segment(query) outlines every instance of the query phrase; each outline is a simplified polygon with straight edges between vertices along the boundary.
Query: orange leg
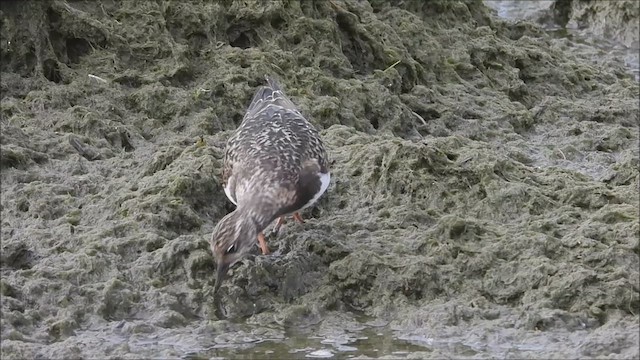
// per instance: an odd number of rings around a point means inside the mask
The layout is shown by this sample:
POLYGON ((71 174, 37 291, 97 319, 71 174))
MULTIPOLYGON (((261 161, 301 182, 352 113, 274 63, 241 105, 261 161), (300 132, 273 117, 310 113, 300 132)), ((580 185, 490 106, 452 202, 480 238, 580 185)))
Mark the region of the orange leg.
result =
POLYGON ((279 217, 272 231, 275 235, 276 234, 278 233, 280 228, 285 222, 285 219, 282 215, 281 217, 279 217))
POLYGON ((300 223, 304 223, 304 221, 301 216, 298 212, 296 212, 293 214, 293 218, 300 223))
MULTIPOLYGON (((273 235, 277 235, 282 225, 286 222, 284 216, 280 216, 282 217, 279 217, 272 231, 273 235)), ((292 215, 294 219, 295 220, 300 223, 304 223, 304 221, 298 212, 297 212, 292 215)))
POLYGON ((270 253, 263 233, 261 231, 258 235, 258 239, 259 245, 263 255, 266 255, 270 253))

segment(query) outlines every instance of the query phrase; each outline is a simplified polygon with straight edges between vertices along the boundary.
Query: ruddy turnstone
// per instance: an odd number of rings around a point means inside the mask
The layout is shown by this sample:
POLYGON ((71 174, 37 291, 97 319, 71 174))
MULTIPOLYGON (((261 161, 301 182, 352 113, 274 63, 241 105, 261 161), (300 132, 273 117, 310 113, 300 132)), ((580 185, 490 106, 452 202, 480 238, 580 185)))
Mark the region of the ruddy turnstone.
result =
POLYGON ((292 215, 295 220, 303 222, 300 211, 314 204, 327 189, 331 181, 326 150, 318 132, 304 117, 274 79, 266 77, 267 85, 257 90, 240 125, 227 142, 224 156, 222 178, 225 193, 229 200, 236 205, 236 209, 221 219, 213 231, 210 243, 217 266, 217 274, 214 292, 219 288, 229 268, 248 253, 257 240, 263 255, 269 253, 263 232, 274 220, 278 219, 274 229, 276 233, 284 221, 285 216, 292 215))

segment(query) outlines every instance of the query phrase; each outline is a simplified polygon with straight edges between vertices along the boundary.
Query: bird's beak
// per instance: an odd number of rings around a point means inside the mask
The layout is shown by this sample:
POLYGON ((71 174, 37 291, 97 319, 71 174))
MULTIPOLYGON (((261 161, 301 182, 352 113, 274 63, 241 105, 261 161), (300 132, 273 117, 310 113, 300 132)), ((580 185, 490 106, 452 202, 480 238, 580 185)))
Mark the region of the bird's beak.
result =
POLYGON ((229 264, 223 261, 219 261, 217 265, 216 280, 213 292, 215 296, 215 294, 221 285, 229 269, 229 264))

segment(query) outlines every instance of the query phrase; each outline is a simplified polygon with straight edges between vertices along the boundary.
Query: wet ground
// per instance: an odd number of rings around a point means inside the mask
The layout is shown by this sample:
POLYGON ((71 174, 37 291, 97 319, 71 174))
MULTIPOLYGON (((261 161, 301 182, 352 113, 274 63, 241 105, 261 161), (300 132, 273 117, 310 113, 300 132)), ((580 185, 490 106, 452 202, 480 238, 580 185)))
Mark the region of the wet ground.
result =
POLYGON ((215 3, 51 1, 3 2, 1 18, 2 124, 0 162, 2 192, 1 325, 2 359, 43 358, 246 358, 638 358, 640 302, 638 192, 638 67, 631 36, 639 14, 636 2, 620 2, 600 14, 624 13, 629 22, 611 30, 609 17, 597 18, 577 1, 567 8, 553 8, 556 2, 527 3, 526 12, 509 1, 492 2, 493 12, 480 1, 403 2, 392 7, 384 1, 335 0, 324 2, 215 3), (210 296, 215 269, 207 244, 213 225, 231 209, 219 183, 222 149, 265 73, 273 73, 322 133, 333 161, 333 184, 303 226, 290 221, 270 243, 274 256, 256 256, 234 268, 218 299, 210 296), (562 29, 556 19, 579 27, 562 29))

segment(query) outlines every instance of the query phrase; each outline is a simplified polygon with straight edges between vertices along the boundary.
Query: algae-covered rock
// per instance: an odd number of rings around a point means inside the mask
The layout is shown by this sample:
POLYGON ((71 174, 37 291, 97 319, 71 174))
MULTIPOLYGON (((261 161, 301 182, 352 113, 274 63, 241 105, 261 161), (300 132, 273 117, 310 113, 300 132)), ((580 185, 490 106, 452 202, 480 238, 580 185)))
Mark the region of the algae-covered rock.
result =
POLYGON ((621 1, 608 1, 556 0, 552 6, 553 13, 556 19, 563 26, 587 30, 592 33, 607 39, 618 41, 626 46, 636 48, 640 47, 640 4, 636 1, 625 0, 621 1))
POLYGON ((545 0, 521 2, 512 0, 490 0, 485 3, 495 9, 501 14, 510 17, 525 18, 543 24, 548 27, 566 29, 589 35, 595 38, 597 42, 613 42, 637 50, 640 46, 640 6, 637 1, 627 0, 612 1, 602 0, 545 0))
MULTIPOLYGON (((530 357, 527 349, 544 348, 549 357, 637 356, 637 326, 640 303, 638 189, 640 185, 638 144, 639 86, 619 60, 568 40, 550 37, 533 23, 500 21, 481 1, 341 1, 99 2, 49 0, 5 3, 0 14, 1 95, 0 180, 2 187, 2 358, 44 357, 101 358, 178 357, 224 347, 239 349, 266 339, 281 341, 294 329, 320 323, 323 334, 342 333, 346 323, 358 327, 355 317, 370 316, 408 337, 476 340, 475 352, 498 358, 514 342, 525 344, 517 356, 530 357), (208 242, 212 228, 233 207, 224 194, 220 178, 225 141, 242 120, 245 108, 266 73, 276 77, 304 114, 320 129, 331 156, 332 182, 326 195, 305 214, 306 224, 288 221, 277 238, 268 239, 274 254, 250 257, 230 271, 229 281, 212 297, 215 268, 208 242)), ((442 347, 428 355, 458 357, 458 350, 442 347)), ((585 14, 602 3, 571 2, 585 14)))

